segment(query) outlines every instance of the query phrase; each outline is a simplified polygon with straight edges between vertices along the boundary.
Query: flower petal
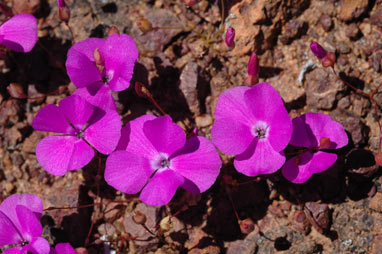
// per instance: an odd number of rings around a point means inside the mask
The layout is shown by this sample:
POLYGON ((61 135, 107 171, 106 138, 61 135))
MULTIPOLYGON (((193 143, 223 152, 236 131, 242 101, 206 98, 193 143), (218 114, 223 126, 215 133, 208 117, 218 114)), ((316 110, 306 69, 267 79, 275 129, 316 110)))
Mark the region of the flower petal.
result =
POLYGON ((28 253, 37 254, 49 254, 50 252, 50 248, 49 244, 47 240, 41 237, 35 237, 29 244, 24 247, 28 252, 28 253))
POLYGON ((29 242, 30 241, 35 237, 41 236, 42 232, 42 227, 39 221, 39 220, 31 210, 26 207, 22 205, 17 205, 16 208, 17 217, 21 227, 20 229, 20 233, 22 234, 23 239, 29 242))
POLYGON ((105 181, 116 189, 122 192, 129 194, 134 194, 139 192, 147 182, 149 178, 154 171, 151 169, 149 160, 141 156, 137 155, 121 150, 112 153, 107 159, 106 163, 105 174, 105 181))
POLYGON ((76 252, 72 246, 68 243, 60 243, 55 246, 55 252, 56 250, 55 254, 76 254, 76 252))
POLYGON ((95 49, 102 47, 106 40, 95 38, 88 38, 88 39, 78 42, 71 47, 68 52, 66 64, 67 71, 68 75, 73 83, 78 87, 84 87, 92 84, 102 80, 102 76, 100 72, 96 66, 93 55, 95 49))
POLYGON ((143 189, 140 195, 140 199, 145 203, 149 205, 157 206, 164 205, 170 202, 170 201, 175 194, 178 187, 184 183, 184 178, 172 170, 165 170, 160 172, 156 172, 155 174, 145 187, 143 189))
POLYGON ((106 112, 96 108, 96 110, 90 121, 89 120, 89 125, 84 132, 84 136, 85 140, 89 142, 94 148, 103 154, 109 154, 114 151, 118 143, 121 136, 121 131, 122 125, 120 117, 118 113, 114 111, 110 111, 106 112))
POLYGON ((23 250, 23 248, 18 246, 16 247, 15 247, 4 250, 5 251, 1 253, 5 254, 27 254, 25 250, 23 250))
POLYGON ((22 225, 20 223, 17 215, 16 208, 19 205, 27 207, 28 209, 32 211, 38 220, 41 218, 43 210, 43 205, 42 201, 37 195, 31 194, 13 194, 5 199, 1 204, 0 207, 0 211, 7 215, 8 217, 16 227, 19 232, 21 232, 22 225))
POLYGON ((215 122, 212 127, 211 133, 212 141, 222 152, 231 155, 235 155, 239 154, 243 152, 247 149, 249 145, 255 138, 252 134, 249 126, 245 125, 241 122, 234 119, 224 118, 217 118, 215 122))
POLYGON ((287 146, 291 138, 292 132, 292 122, 285 107, 281 97, 277 91, 268 83, 263 82, 258 84, 249 90, 246 91, 244 95, 245 102, 248 106, 256 119, 251 125, 252 127, 258 121, 262 121, 269 125, 269 133, 268 138, 269 142, 276 151, 281 151, 287 146))
POLYGON ((282 173, 286 179, 294 183, 303 183, 307 181, 314 173, 318 173, 326 170, 332 166, 335 162, 337 158, 337 155, 320 151, 313 154, 309 152, 306 152, 298 156, 296 156, 287 161, 282 169, 282 173))
POLYGON ((87 101, 94 106, 98 107, 103 110, 106 111, 116 111, 116 105, 111 93, 111 91, 109 87, 104 85, 100 82, 100 87, 95 95, 93 95, 89 92, 87 87, 82 88, 78 88, 73 94, 73 95, 77 95, 81 97, 87 101))
POLYGON ((104 59, 106 75, 111 78, 108 83, 111 89, 115 91, 120 91, 124 90, 128 88, 130 84, 130 80, 133 74, 134 64, 138 57, 138 51, 135 44, 134 40, 129 36, 125 34, 117 35, 119 34, 113 34, 107 38, 106 42, 100 50, 101 55, 104 59))
POLYGON ((36 148, 36 157, 41 166, 47 171, 52 174, 57 176, 61 176, 65 174, 68 170, 72 170, 80 168, 84 166, 89 163, 91 159, 94 155, 86 146, 88 146, 84 141, 76 137, 70 136, 48 136, 39 142, 36 148), (83 154, 77 152, 79 151, 83 152, 83 154))
POLYGON ((212 186, 219 174, 222 163, 218 153, 210 141, 203 137, 195 136, 188 139, 184 147, 176 152, 173 158, 171 158, 171 168, 194 184, 196 188, 188 188, 187 190, 194 193, 204 192, 212 186))
POLYGON ((2 37, 0 43, 15 51, 22 52, 28 52, 32 50, 36 43, 38 38, 37 33, 38 28, 37 25, 37 21, 35 17, 29 14, 19 14, 14 16, 0 26, 0 37, 2 37))
POLYGON ((222 118, 228 119, 232 119, 232 121, 239 122, 244 125, 251 126, 252 122, 255 120, 250 110, 245 102, 244 95, 246 91, 250 90, 250 88, 245 86, 239 86, 227 90, 222 93, 219 97, 216 107, 215 112, 215 119, 218 120, 222 118))
POLYGON ((332 120, 329 116, 321 113, 307 113, 303 115, 294 119, 293 120, 293 126, 295 130, 292 136, 290 143, 295 146, 310 147, 318 147, 320 143, 321 138, 329 138, 331 142, 329 149, 335 149, 340 148, 344 146, 348 143, 348 138, 346 133, 342 125, 337 122, 332 120), (306 146, 309 144, 309 142, 311 146, 306 146))
POLYGON ((183 147, 186 141, 186 137, 184 131, 179 125, 175 124, 169 116, 163 116, 155 119, 146 121, 143 125, 143 133, 152 144, 159 153, 164 153, 168 155, 173 154, 177 150, 183 147))
POLYGON ((158 118, 152 115, 144 115, 128 122, 122 131, 122 136, 120 141, 118 145, 118 149, 124 149, 129 152, 136 154, 149 159, 154 159, 158 153, 151 142, 147 138, 142 130, 143 130, 143 126, 145 122, 158 118))
POLYGON ((248 148, 245 152, 236 156, 234 161, 234 165, 237 171, 242 173, 248 176, 256 176, 262 174, 271 174, 277 171, 283 165, 285 161, 285 157, 283 153, 274 150, 270 143, 266 139, 258 141, 259 140, 255 139, 248 148))
POLYGON ((58 133, 70 134, 74 134, 75 130, 71 127, 65 116, 57 106, 52 104, 49 104, 41 109, 37 114, 33 120, 32 126, 35 130, 51 132, 58 133))
POLYGON ((2 246, 12 244, 21 243, 23 240, 15 225, 12 222, 6 215, 3 211, 0 211, 0 246, 2 246))
POLYGON ((94 111, 94 107, 91 104, 81 97, 76 95, 72 95, 61 100, 59 104, 59 108, 61 111, 73 126, 77 128, 77 130, 82 130, 85 124, 88 122, 94 111))

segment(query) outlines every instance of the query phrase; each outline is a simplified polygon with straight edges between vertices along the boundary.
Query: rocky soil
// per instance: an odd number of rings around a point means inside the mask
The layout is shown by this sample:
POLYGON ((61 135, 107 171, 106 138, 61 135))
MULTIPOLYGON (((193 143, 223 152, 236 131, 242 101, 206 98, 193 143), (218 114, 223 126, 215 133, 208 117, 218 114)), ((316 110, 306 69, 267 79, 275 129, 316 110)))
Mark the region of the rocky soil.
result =
MULTIPOLYGON (((76 42, 91 37, 106 37, 108 28, 113 25, 134 38, 140 53, 135 69, 132 84, 138 81, 146 85, 160 105, 185 129, 197 128, 199 135, 209 137, 216 103, 219 95, 226 89, 244 84, 249 55, 256 50, 260 61, 260 81, 269 82, 279 91, 292 117, 311 111, 325 113, 343 124, 351 141, 348 146, 338 151, 339 159, 328 171, 314 176, 306 184, 292 185, 279 173, 254 179, 241 175, 233 169, 232 158, 221 155, 224 163, 221 174, 212 188, 201 195, 192 195, 180 190, 169 205, 162 207, 150 207, 140 202, 137 196, 121 194, 96 177, 99 162, 104 163, 104 158, 96 158, 84 169, 68 173, 63 177, 54 177, 43 170, 36 160, 34 152, 36 144, 47 134, 32 130, 31 123, 38 110, 46 104, 55 103, 72 93, 76 89, 65 73, 66 52, 72 44, 71 35, 66 25, 59 21, 55 0, 9 0, 4 2, 14 13, 29 12, 39 18, 39 41, 33 51, 27 54, 8 52, 0 64, 0 200, 13 193, 33 193, 42 197, 45 208, 75 208, 47 210, 43 218, 44 235, 52 243, 68 241, 75 247, 86 248, 89 253, 173 253, 245 253, 297 253, 302 254, 325 253, 382 253, 382 183, 381 170, 375 163, 373 153, 377 152, 380 133, 372 103, 343 84, 330 69, 324 69, 308 48, 313 39, 337 55, 336 70, 343 79, 367 93, 382 84, 382 0, 329 0, 325 1, 291 0, 224 0, 224 22, 221 26, 222 1, 202 0, 189 8, 182 0, 67 0, 71 10, 70 24, 76 42), (222 42, 224 30, 233 25, 236 31, 235 47, 229 51, 222 42), (139 31, 137 21, 143 18, 149 20, 155 29, 146 33, 139 31), (147 217, 146 226, 151 233, 132 219, 138 211, 147 217), (97 188, 101 189, 101 196, 97 197, 97 188), (91 226, 90 239, 86 241, 91 226)), ((136 95, 133 87, 116 95, 118 110, 125 122, 145 113, 161 115, 150 102, 136 95)), ((379 113, 382 106, 382 91, 375 95, 379 113)), ((0 20, 5 20, 6 16, 0 13, 0 20)))

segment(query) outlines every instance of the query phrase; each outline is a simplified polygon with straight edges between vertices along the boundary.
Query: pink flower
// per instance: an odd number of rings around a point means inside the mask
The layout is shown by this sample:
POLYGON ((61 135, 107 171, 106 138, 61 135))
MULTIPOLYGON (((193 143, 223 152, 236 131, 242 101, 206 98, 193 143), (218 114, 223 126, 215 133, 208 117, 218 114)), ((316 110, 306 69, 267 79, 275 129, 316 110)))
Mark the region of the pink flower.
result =
POLYGON ((284 164, 285 160, 283 149, 287 146, 292 134, 292 124, 281 97, 275 89, 268 83, 260 83, 252 88, 241 86, 229 89, 222 93, 218 100, 215 112, 215 122, 212 128, 211 133, 213 143, 223 152, 230 155, 236 155, 234 165, 237 171, 249 176, 256 176, 262 174, 269 174, 275 172, 284 164))
POLYGON ((304 183, 315 173, 323 172, 333 165, 337 159, 337 155, 335 154, 322 151, 322 149, 337 149, 345 146, 348 142, 348 137, 342 125, 335 121, 331 120, 329 116, 319 113, 307 113, 299 117, 293 119, 293 132, 290 144, 297 147, 303 147, 308 148, 308 150, 288 160, 282 169, 282 174, 290 181, 294 183, 304 183))
POLYGON ((15 51, 22 52, 27 52, 31 51, 36 43, 38 38, 37 33, 38 28, 37 25, 37 21, 35 17, 29 14, 19 14, 14 16, 0 26, 0 43, 11 49, 15 51))
POLYGON ((40 110, 34 119, 32 125, 35 130, 45 131, 59 133, 64 135, 53 136, 49 136, 40 141, 36 148, 36 158, 43 168, 53 175, 60 176, 64 175, 67 171, 74 170, 81 168, 90 162, 94 155, 93 147, 103 154, 110 154, 117 146, 121 133, 121 121, 119 115, 114 111, 110 111, 106 112, 92 105, 82 98, 76 95, 72 95, 60 101, 58 106, 50 104, 40 110))
POLYGON ((60 243, 55 246, 55 249, 52 248, 50 254, 75 254, 77 253, 69 243, 60 243))
POLYGON ((15 244, 18 246, 7 249, 2 253, 7 254, 23 254, 27 253, 40 254, 48 254, 50 250, 48 241, 41 237, 42 231, 42 227, 39 221, 43 211, 43 205, 41 200, 38 196, 31 194, 13 194, 3 201, 0 206, 0 246, 15 244))
POLYGON ((119 144, 117 150, 109 156, 106 162, 105 179, 108 184, 125 193, 132 194, 140 192, 140 199, 144 202, 150 205, 162 205, 166 204, 171 200, 179 186, 191 192, 196 193, 204 192, 215 182, 222 164, 219 156, 216 150, 210 141, 204 137, 194 136, 186 140, 185 134, 181 127, 172 122, 171 118, 167 116, 157 117, 150 115, 145 115, 129 122, 122 130, 122 136, 119 144))
POLYGON ((130 81, 132 77, 135 63, 138 57, 138 51, 133 39, 129 36, 125 34, 113 34, 106 39, 90 38, 79 42, 73 45, 68 52, 66 64, 67 72, 73 83, 80 89, 87 88, 75 93, 87 99, 96 95, 101 98, 90 99, 90 103, 105 110, 115 110, 115 105, 111 95, 110 89, 114 91, 121 91, 127 89, 130 85, 130 81), (105 107, 105 101, 106 101, 109 108, 105 107), (94 59, 97 54, 97 64, 95 59, 94 59))

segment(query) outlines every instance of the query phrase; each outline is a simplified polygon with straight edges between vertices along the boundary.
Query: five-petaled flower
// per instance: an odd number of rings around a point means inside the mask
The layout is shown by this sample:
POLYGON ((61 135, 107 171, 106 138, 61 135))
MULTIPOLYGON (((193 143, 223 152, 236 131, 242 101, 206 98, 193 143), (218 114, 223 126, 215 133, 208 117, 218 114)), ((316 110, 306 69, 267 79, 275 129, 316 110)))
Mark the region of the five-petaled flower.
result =
POLYGON ((66 63, 67 73, 71 80, 78 88, 75 94, 85 98, 92 104, 106 110, 115 110, 115 105, 110 89, 114 91, 121 91, 127 89, 130 85, 130 81, 132 77, 135 63, 138 57, 138 51, 133 39, 129 36, 125 34, 120 35, 116 33, 111 35, 107 39, 93 38, 89 38, 75 44, 69 49, 66 63))
POLYGON ((116 151, 109 156, 106 162, 105 179, 108 184, 121 191, 130 194, 134 194, 140 192, 140 199, 144 202, 150 205, 162 205, 166 204, 171 200, 179 186, 193 193, 198 193, 206 191, 215 181, 219 173, 222 164, 218 153, 213 145, 208 139, 198 136, 193 136, 187 140, 185 134, 181 127, 172 122, 171 118, 167 116, 157 117, 150 115, 145 115, 129 122, 122 130, 122 136, 116 151))
POLYGON ((121 135, 121 122, 120 117, 116 111, 104 111, 90 104, 80 96, 72 95, 60 101, 58 106, 51 104, 46 106, 40 110, 34 119, 32 125, 35 130, 45 131, 59 133, 64 135, 50 136, 46 137, 37 144, 36 151, 36 158, 43 168, 53 175, 60 176, 64 175, 67 171, 79 169, 88 164, 94 156, 94 152, 93 147, 102 154, 109 154, 114 151, 121 135))
POLYGON ((13 194, 3 201, 0 206, 0 246, 9 245, 17 245, 2 252, 5 254, 23 254, 27 253, 40 254, 48 254, 50 250, 48 241, 40 236, 42 233, 42 227, 39 221, 43 211, 43 205, 41 200, 38 196, 31 194, 13 194))
POLYGON ((337 149, 345 146, 348 142, 348 138, 343 126, 326 115, 321 113, 307 113, 299 117, 293 119, 293 132, 290 144, 297 147, 303 147, 308 148, 308 150, 288 160, 282 169, 282 174, 290 181, 294 183, 305 183, 314 173, 318 173, 326 170, 334 164, 337 159, 337 155, 332 153, 321 151, 323 149, 337 149))
POLYGON ((32 50, 36 43, 38 38, 38 30, 37 21, 35 17, 29 14, 19 14, 14 16, 5 22, 0 26, 0 43, 11 49, 15 51, 22 52, 28 52, 32 50))
POLYGON ((211 130, 212 140, 215 145, 223 152, 230 155, 236 155, 234 165, 237 171, 249 176, 256 176, 262 174, 269 174, 278 170, 285 163, 285 156, 282 150, 287 146, 292 134, 292 123, 285 108, 281 97, 275 89, 268 83, 260 83, 251 88, 243 86, 236 87, 225 91, 220 96, 218 100, 215 112, 215 122, 211 130))

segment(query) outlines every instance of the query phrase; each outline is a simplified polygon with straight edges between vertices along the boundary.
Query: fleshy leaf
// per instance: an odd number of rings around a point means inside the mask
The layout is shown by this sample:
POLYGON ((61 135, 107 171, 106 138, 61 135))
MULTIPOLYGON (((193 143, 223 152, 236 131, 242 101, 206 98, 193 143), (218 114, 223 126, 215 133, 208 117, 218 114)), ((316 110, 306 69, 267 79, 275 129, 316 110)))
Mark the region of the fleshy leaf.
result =
POLYGON ((106 163, 105 174, 105 181, 110 185, 124 193, 130 194, 134 194, 139 192, 147 182, 153 171, 150 166, 149 160, 143 157, 138 155, 132 154, 126 151, 121 150, 112 153, 107 159, 106 163))
POLYGON ((1 40, 0 43, 11 49, 15 51, 22 52, 28 52, 32 50, 36 43, 38 38, 37 33, 38 30, 36 18, 32 15, 23 13, 14 16, 0 26, 0 36, 1 40))
POLYGON ((195 136, 188 139, 184 147, 176 152, 171 159, 171 168, 194 184, 194 188, 185 188, 189 191, 195 193, 203 192, 210 188, 219 174, 222 163, 218 153, 210 141, 203 137, 195 136))

